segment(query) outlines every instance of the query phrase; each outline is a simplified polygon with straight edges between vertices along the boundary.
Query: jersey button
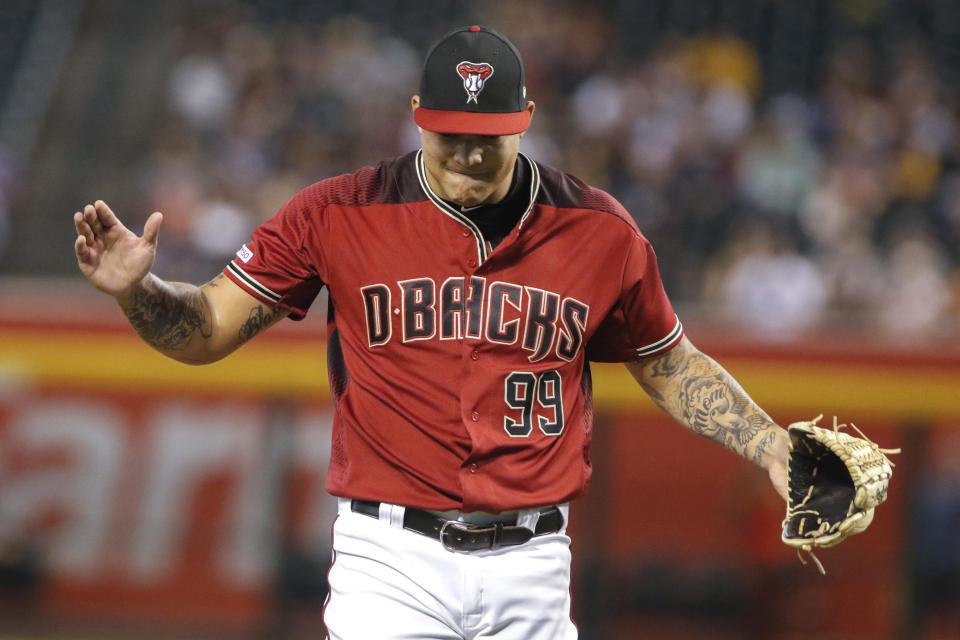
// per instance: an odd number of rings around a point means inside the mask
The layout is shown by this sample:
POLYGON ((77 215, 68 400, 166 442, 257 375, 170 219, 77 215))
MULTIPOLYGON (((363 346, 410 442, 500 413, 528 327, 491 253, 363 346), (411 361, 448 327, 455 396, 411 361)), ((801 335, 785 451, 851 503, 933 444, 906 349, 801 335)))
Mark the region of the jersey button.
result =
POLYGON ((462 232, 462 236, 466 238, 470 236, 471 234, 471 232, 467 229, 463 229, 462 232))
POLYGON ((477 264, 476 260, 472 258, 468 259, 467 264, 469 268, 475 268, 477 264))
POLYGON ((479 412, 475 411, 471 413, 471 420, 474 422, 478 422, 480 418, 480 416, 479 412))
POLYGON ((471 359, 475 361, 479 360, 480 356, 479 352, 477 350, 473 350, 470 355, 471 359))
POLYGON ((479 467, 476 463, 472 463, 469 467, 469 471, 472 473, 476 473, 479 471, 479 467))

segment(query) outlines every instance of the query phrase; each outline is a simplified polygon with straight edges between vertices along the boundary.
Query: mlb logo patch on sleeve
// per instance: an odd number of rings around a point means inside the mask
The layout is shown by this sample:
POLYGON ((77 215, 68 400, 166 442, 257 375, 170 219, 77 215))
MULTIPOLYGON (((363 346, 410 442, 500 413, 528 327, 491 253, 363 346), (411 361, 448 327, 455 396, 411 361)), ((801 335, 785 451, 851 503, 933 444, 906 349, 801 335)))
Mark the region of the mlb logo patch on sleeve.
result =
POLYGON ((244 243, 238 251, 236 255, 245 263, 249 263, 249 260, 253 258, 253 253, 244 243))

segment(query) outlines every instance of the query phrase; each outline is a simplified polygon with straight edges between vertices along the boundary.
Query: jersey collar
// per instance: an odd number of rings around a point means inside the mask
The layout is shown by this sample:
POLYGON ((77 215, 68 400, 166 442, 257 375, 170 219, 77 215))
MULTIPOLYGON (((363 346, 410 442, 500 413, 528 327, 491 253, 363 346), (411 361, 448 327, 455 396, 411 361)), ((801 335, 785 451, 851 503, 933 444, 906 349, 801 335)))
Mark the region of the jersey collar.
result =
MULTIPOLYGON (((417 151, 415 162, 417 175, 422 189, 434 205, 443 213, 468 228, 473 234, 477 243, 478 254, 480 263, 486 260, 489 254, 485 240, 479 228, 456 207, 450 205, 437 195, 430 187, 426 175, 421 150, 417 151)), ((536 163, 520 151, 517 155, 529 166, 531 174, 528 203, 517 225, 517 231, 519 232, 532 211, 541 183, 540 173, 536 163)))

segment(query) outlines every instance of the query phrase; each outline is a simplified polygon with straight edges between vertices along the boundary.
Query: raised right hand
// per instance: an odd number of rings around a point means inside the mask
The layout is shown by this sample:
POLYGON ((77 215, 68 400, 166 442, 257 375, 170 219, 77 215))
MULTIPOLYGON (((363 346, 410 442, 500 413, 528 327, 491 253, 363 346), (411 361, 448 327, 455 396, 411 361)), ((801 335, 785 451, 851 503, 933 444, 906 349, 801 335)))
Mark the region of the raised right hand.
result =
POLYGON ((124 226, 104 201, 98 199, 95 204, 85 206, 83 211, 74 213, 74 220, 78 236, 75 242, 75 250, 80 270, 95 287, 119 299, 126 297, 149 273, 155 257, 159 230, 162 220, 162 214, 154 211, 145 224, 143 236, 139 237, 124 226))

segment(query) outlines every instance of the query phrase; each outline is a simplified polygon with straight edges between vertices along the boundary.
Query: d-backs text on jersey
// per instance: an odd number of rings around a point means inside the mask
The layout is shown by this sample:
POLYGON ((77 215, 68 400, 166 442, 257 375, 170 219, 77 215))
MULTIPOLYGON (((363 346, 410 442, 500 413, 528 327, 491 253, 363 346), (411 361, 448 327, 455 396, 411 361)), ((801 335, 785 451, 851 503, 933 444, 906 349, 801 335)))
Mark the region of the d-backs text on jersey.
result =
POLYGON ((395 288, 399 306, 394 307, 394 287, 380 283, 361 287, 366 316, 368 344, 372 348, 383 346, 396 338, 405 343, 432 339, 447 340, 467 339, 482 340, 505 345, 520 344, 523 349, 531 352, 530 362, 540 361, 553 352, 559 360, 572 361, 582 347, 590 306, 576 299, 534 287, 499 281, 487 282, 487 278, 475 276, 449 277, 438 285, 433 278, 419 278, 397 281, 395 288), (397 316, 396 328, 390 315, 397 316))

